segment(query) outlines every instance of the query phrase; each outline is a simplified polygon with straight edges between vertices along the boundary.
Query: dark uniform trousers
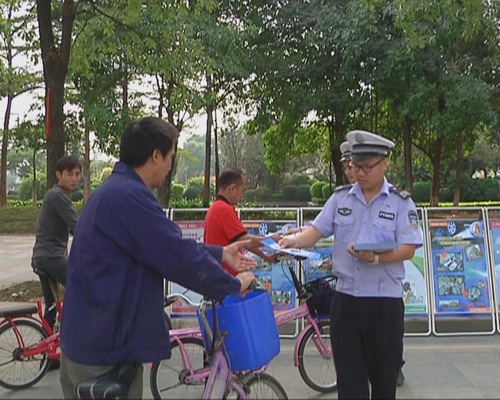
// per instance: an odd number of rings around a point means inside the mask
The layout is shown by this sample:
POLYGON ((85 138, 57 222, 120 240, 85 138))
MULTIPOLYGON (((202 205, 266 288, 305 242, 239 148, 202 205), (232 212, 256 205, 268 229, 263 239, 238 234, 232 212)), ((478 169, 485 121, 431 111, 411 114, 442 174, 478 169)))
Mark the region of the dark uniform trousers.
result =
POLYGON ((404 305, 401 298, 376 297, 355 297, 335 291, 332 301, 330 318, 332 347, 337 374, 338 392, 338 399, 369 399, 371 385, 371 399, 395 399, 398 373, 401 365, 403 346, 404 324, 404 305))

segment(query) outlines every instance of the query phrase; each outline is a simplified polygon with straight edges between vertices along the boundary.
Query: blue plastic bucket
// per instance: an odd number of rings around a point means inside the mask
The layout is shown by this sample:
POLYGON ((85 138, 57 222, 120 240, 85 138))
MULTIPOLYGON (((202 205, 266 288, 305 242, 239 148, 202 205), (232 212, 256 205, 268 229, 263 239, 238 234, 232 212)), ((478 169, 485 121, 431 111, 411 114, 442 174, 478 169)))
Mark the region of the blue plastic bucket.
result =
MULTIPOLYGON (((220 332, 227 332, 224 342, 232 371, 237 371, 257 369, 269 363, 280 351, 280 343, 278 331, 274 316, 271 300, 267 291, 255 290, 244 296, 227 296, 223 301, 222 305, 217 305, 217 314, 220 332)), ((211 328, 213 329, 213 310, 209 309, 207 313, 207 319, 211 328)), ((203 324, 199 324, 205 340, 203 324)))

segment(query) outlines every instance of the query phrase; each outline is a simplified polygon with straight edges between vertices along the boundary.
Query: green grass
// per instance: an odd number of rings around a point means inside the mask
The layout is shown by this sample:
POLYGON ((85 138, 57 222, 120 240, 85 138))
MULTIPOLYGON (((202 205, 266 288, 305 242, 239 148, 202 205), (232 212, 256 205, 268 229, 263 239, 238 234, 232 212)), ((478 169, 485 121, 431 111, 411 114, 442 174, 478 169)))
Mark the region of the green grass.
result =
POLYGON ((38 214, 38 208, 30 207, 7 207, 5 208, 0 208, 0 234, 33 234, 34 232, 36 221, 38 214))

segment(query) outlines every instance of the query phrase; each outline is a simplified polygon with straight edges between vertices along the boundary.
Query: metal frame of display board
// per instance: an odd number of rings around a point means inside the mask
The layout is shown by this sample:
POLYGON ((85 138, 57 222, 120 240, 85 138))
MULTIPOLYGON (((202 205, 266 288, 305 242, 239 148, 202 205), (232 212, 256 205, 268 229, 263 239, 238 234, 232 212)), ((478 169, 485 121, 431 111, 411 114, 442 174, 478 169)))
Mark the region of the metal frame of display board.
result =
MULTIPOLYGON (((238 217, 247 228, 251 222, 257 225, 258 232, 254 233, 263 236, 277 232, 282 228, 282 224, 292 224, 298 227, 299 221, 299 208, 295 207, 287 208, 282 208, 271 207, 267 208, 237 208, 238 217), (264 218, 255 218, 249 219, 245 218, 245 214, 262 214, 264 218), (289 213, 295 214, 293 218, 286 218, 289 213), (268 218, 265 216, 271 216, 268 218)), ((280 338, 296 338, 300 332, 299 329, 299 321, 297 320, 280 328, 280 338), (288 333, 291 329, 292 333, 288 333)), ((277 263, 271 267, 270 278, 271 284, 276 279, 282 278, 286 275, 286 271, 281 274, 275 274, 276 268, 279 268, 277 263)), ((290 305, 297 305, 297 294, 292 282, 290 305)), ((293 259, 295 273, 297 273, 297 263, 293 259)), ((266 276, 265 272, 260 276, 266 276)), ((273 302, 273 308, 276 306, 273 302)))
MULTIPOLYGON (((500 235, 496 236, 496 231, 494 235, 490 220, 500 220, 500 207, 489 207, 485 209, 486 218, 485 225, 488 229, 484 229, 488 239, 488 256, 490 261, 491 271, 493 278, 493 297, 495 312, 496 328, 497 332, 500 332, 500 307, 499 303, 500 299, 500 261, 498 265, 499 270, 497 274, 497 269, 495 259, 496 254, 495 243, 496 240, 500 241, 500 235), (490 213, 498 214, 498 217, 490 218, 490 213)), ((498 229, 500 232, 500 225, 498 229)), ((498 248, 500 249, 500 242, 498 248)))
POLYGON ((492 278, 490 260, 486 255, 488 246, 485 233, 485 212, 483 208, 467 207, 455 207, 449 208, 439 207, 425 208, 425 229, 427 233, 429 274, 430 278, 431 310, 432 331, 437 336, 477 335, 482 334, 486 335, 495 333, 495 309, 493 301, 492 278), (475 212, 477 216, 474 220, 471 216, 475 212), (448 328, 442 330, 440 325, 448 328), (487 295, 483 293, 486 287, 487 295), (443 311, 447 309, 452 311, 443 311))
MULTIPOLYGON (((423 283, 425 292, 425 296, 423 296, 424 304, 426 309, 426 313, 407 313, 405 310, 405 336, 411 337, 416 336, 429 336, 432 332, 431 312, 430 287, 430 278, 428 258, 428 251, 429 253, 427 234, 425 227, 425 210, 422 208, 417 208, 423 237, 422 256, 422 261, 423 283), (408 328, 407 327, 412 324, 416 324, 420 325, 423 320, 426 326, 426 330, 411 332, 407 332, 408 328)), ((405 278, 409 274, 405 265, 405 278)))

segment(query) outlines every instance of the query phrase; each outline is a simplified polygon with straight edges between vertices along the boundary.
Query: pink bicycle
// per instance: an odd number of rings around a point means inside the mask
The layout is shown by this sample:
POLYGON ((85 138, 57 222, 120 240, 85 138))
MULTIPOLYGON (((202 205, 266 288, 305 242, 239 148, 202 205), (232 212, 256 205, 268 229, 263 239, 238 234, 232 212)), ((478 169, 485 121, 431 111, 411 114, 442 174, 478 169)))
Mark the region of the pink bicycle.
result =
MULTIPOLYGON (((227 355, 224 350, 224 334, 219 334, 217 321, 213 325, 213 333, 206 318, 207 308, 214 303, 204 300, 199 306, 199 313, 201 322, 210 342, 212 337, 217 338, 208 352, 212 352, 208 358, 199 327, 191 328, 174 329, 170 331, 172 354, 170 359, 153 364, 150 376, 151 389, 154 398, 196 398, 209 399, 213 398, 262 399, 288 399, 287 395, 281 384, 264 370, 236 372, 231 371, 228 362, 227 355)), ((189 304, 196 307, 190 300, 181 294, 168 297, 169 299, 181 297, 189 304)), ((216 318, 215 306, 213 312, 216 318)))
MULTIPOLYGON (((313 389, 324 393, 336 391, 336 374, 333 361, 329 331, 329 320, 327 316, 317 315, 307 303, 311 296, 315 282, 311 282, 304 284, 300 283, 289 260, 286 261, 301 303, 298 307, 275 314, 277 326, 304 318, 305 326, 297 338, 294 349, 294 365, 299 368, 299 373, 306 384, 313 389)), ((176 398, 200 398, 204 383, 193 378, 197 370, 204 367, 205 352, 199 327, 176 329, 171 331, 172 357, 153 364, 150 375, 150 384, 153 396, 157 399, 176 398)), ((176 298, 180 298, 187 304, 197 308, 187 297, 181 294, 173 294, 166 297, 166 305, 171 304, 176 298)), ((250 375, 250 383, 255 383, 250 375)), ((268 398, 262 395, 257 398, 268 398)))

